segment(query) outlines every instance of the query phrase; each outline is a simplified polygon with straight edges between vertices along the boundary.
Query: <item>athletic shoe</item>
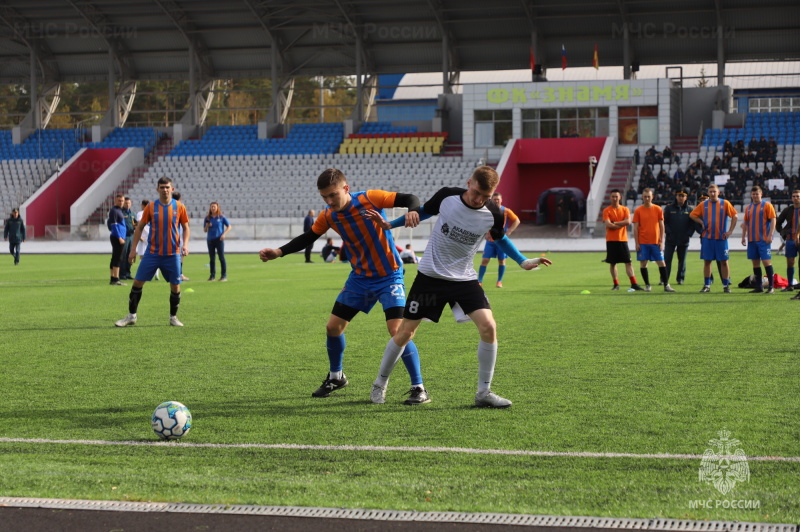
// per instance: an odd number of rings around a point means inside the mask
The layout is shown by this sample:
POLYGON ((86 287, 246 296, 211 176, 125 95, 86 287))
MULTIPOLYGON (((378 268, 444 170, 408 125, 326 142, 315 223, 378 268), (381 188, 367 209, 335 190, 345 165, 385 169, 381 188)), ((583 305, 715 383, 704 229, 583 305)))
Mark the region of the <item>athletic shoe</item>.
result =
POLYGON ((793 292, 794 290, 793 286, 788 286, 782 289, 781 288, 781 292, 793 292))
POLYGON ((645 289, 641 287, 641 286, 637 284, 632 284, 631 287, 634 291, 645 291, 645 289))
POLYGON ((619 291, 620 289, 619 285, 617 284, 618 285, 613 285, 611 290, 614 291, 619 291))
POLYGON ((678 280, 677 283, 678 285, 682 285, 684 284, 683 280, 678 280))
POLYGON ((119 281, 111 281, 109 284, 113 286, 126 286, 126 283, 124 283, 118 280, 119 281))
POLYGON ((342 379, 330 379, 328 375, 320 387, 312 393, 312 397, 328 397, 333 392, 347 386, 348 382, 346 376, 342 373, 342 379))
POLYGON ((219 279, 219 282, 226 282, 228 281, 226 276, 224 276, 219 279))
POLYGON ((372 403, 377 404, 384 404, 385 402, 386 390, 386 386, 381 386, 377 384, 373 384, 373 385, 370 397, 372 403))
POLYGON ((115 322, 115 326, 120 327, 124 327, 130 325, 134 325, 137 320, 137 315, 134 313, 126 315, 128 316, 115 322))
POLYGON ((499 280, 496 284, 496 288, 503 288, 502 282, 499 282, 499 280))
POLYGON ((404 404, 411 405, 415 405, 429 403, 430 399, 426 390, 422 387, 414 386, 406 393, 410 397, 404 401, 404 404))
POLYGON ((174 316, 170 316, 169 324, 172 326, 181 327, 185 326, 184 325, 184 324, 178 320, 177 316, 172 315, 174 316))
POLYGON ((798 294, 791 298, 789 299, 792 300, 800 300, 800 293, 798 293, 798 294))
POLYGON ((190 281, 190 279, 184 275, 181 275, 181 281, 190 281))
POLYGON ((664 287, 664 291, 667 292, 675 292, 675 290, 671 287, 669 283, 667 283, 664 287))
POLYGON ((651 285, 647 284, 649 285, 645 285, 644 291, 647 292, 651 292, 651 285))
POLYGON ((730 286, 726 286, 723 288, 723 292, 726 293, 731 293, 731 289, 730 286))
POLYGON ((209 277, 207 281, 213 281, 216 279, 214 278, 216 277, 212 276, 210 277, 209 277))
POLYGON ((663 282, 659 282, 658 285, 659 286, 663 286, 664 284, 663 282))
POLYGON ((154 280, 160 280, 159 274, 156 271, 156 274, 154 276, 154 280))
POLYGON ((709 285, 705 285, 700 291, 702 293, 709 293, 710 291, 710 287, 709 285))
POLYGON ((761 287, 754 289, 749 291, 749 293, 763 293, 764 291, 765 290, 761 287))
POLYGON ((773 287, 769 287, 768 289, 763 292, 766 294, 772 294, 774 293, 774 289, 773 287))
POLYGON ((475 406, 478 407, 501 408, 506 408, 512 405, 511 401, 501 397, 490 391, 476 394, 475 399, 475 406))

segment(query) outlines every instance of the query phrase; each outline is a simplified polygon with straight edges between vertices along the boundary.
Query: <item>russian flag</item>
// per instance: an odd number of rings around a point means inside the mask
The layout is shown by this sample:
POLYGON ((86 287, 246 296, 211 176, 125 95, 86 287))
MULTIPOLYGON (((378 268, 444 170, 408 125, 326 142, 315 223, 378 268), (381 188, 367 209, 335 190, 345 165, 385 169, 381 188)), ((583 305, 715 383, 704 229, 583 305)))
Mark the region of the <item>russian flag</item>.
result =
POLYGON ((565 46, 562 43, 562 51, 561 66, 562 70, 566 69, 567 67, 567 58, 565 46))

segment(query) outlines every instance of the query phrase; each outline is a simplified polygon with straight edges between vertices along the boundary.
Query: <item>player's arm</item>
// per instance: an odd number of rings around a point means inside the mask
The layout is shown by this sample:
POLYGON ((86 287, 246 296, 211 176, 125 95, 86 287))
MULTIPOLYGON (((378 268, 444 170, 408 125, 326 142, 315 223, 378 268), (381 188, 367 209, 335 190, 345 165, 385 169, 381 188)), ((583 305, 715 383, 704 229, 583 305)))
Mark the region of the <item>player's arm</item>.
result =
POLYGON ((283 256, 303 250, 314 243, 323 234, 317 234, 312 229, 297 237, 278 249, 264 248, 259 253, 260 259, 265 262, 279 258, 283 256))
POLYGON ((604 219, 606 220, 603 220, 606 227, 608 229, 615 230, 613 229, 618 229, 622 226, 619 226, 614 222, 608 219, 604 219))
POLYGON ((224 228, 225 228, 221 236, 220 235, 220 240, 224 240, 225 239, 225 235, 230 231, 232 227, 231 226, 227 219, 228 218, 223 218, 224 222, 224 228))
MULTIPOLYGON (((134 233, 132 242, 138 242, 142 239, 142 235, 144 228, 147 225, 141 223, 137 225, 134 233)), ((132 264, 135 262, 136 256, 136 245, 131 245, 128 258, 128 262, 132 264)))
MULTIPOLYGON (((181 252, 183 256, 188 256, 189 252, 189 248, 190 230, 189 223, 188 221, 181 224, 183 232, 183 239, 182 248, 181 252)), ((132 251, 135 252, 135 251, 132 246, 132 251)))
POLYGON ((517 229, 521 222, 518 216, 514 212, 507 208, 506 207, 506 211, 511 222, 509 227, 506 231, 506 235, 509 236, 513 233, 513 231, 517 229))
POLYGON ((405 227, 413 228, 419 224, 420 220, 419 212, 420 206, 420 201, 418 197, 412 194, 397 193, 395 197, 394 207, 404 207, 408 209, 408 211, 405 216, 405 227))
MULTIPOLYGON (((738 214, 729 202, 727 203, 730 207, 730 211, 729 215, 731 218, 731 222, 729 230, 726 232, 725 236, 726 240, 734 231, 737 225, 738 221, 738 214)), ((746 231, 746 224, 743 224, 743 227, 746 231)))
POLYGON ((660 239, 660 246, 662 252, 664 250, 665 240, 665 226, 664 221, 662 218, 660 221, 659 219, 660 239))
POLYGON ((640 251, 639 240, 639 232, 640 224, 637 222, 633 222, 633 234, 634 238, 635 248, 636 251, 640 251))
POLYGON ((773 213, 773 217, 768 220, 768 224, 769 228, 768 234, 766 236, 766 242, 768 243, 772 243, 774 236, 775 229, 776 223, 776 218, 773 213))

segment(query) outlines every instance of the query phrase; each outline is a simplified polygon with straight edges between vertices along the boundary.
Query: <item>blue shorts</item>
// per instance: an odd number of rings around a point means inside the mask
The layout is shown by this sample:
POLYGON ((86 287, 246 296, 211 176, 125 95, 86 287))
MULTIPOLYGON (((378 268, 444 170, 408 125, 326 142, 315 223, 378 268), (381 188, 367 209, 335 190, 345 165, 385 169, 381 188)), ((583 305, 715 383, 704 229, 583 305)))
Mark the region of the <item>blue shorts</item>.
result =
POLYGON ((506 253, 494 242, 490 241, 486 241, 484 249, 482 259, 489 259, 496 258, 499 260, 505 260, 507 257, 506 253))
POLYGON ((370 277, 358 276, 351 273, 346 282, 344 287, 337 298, 337 302, 368 314, 376 302, 380 301, 384 310, 394 307, 405 307, 406 301, 406 296, 404 288, 404 270, 400 268, 390 275, 385 277, 370 277))
POLYGON ((798 255, 798 251, 796 243, 794 239, 790 239, 785 241, 785 256, 788 258, 794 258, 798 255))
POLYGON ((169 283, 177 285, 181 284, 182 270, 180 255, 165 255, 163 256, 149 253, 144 255, 140 261, 135 277, 137 281, 146 282, 152 280, 157 270, 161 270, 165 280, 169 281, 169 283))
POLYGON ((707 261, 725 261, 729 260, 728 245, 728 240, 714 240, 705 238, 701 238, 701 259, 707 261))
POLYGON ((771 260, 771 246, 769 243, 762 241, 757 241, 755 242, 748 242, 747 249, 747 258, 750 260, 771 260))
POLYGON ((640 244, 640 249, 637 253, 637 260, 642 261, 664 261, 664 257, 659 245, 653 244, 640 244))

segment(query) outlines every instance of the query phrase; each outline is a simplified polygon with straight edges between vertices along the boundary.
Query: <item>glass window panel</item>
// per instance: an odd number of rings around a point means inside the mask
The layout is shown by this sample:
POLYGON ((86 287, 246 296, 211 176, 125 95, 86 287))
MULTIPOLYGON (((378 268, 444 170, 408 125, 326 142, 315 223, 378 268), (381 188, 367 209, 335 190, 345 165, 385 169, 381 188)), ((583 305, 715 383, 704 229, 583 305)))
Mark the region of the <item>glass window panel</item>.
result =
POLYGON ((606 137, 610 136, 609 127, 609 121, 606 117, 605 119, 602 118, 597 120, 596 125, 595 137, 606 137))
POLYGON ((511 121, 512 119, 512 110, 496 110, 498 111, 494 111, 494 118, 496 121, 501 120, 506 120, 511 121))
POLYGON ((490 122, 481 122, 475 124, 475 143, 476 147, 494 147, 494 124, 490 122))
POLYGON ((484 110, 475 110, 474 115, 475 121, 489 121, 493 120, 493 112, 484 110))
POLYGON ((637 117, 638 115, 638 107, 619 107, 618 111, 620 118, 637 117))
POLYGON ((622 144, 639 144, 638 125, 638 119, 625 118, 618 121, 619 130, 618 134, 619 142, 622 144))
POLYGON ((495 130, 494 142, 495 140, 494 146, 505 146, 508 140, 512 138, 512 122, 496 122, 494 132, 495 130))
POLYGON ((577 117, 577 110, 575 109, 561 109, 560 112, 560 118, 564 119, 575 118, 577 117))
POLYGON ((541 138, 558 138, 558 126, 557 122, 553 121, 541 121, 541 138))
POLYGON ((596 124, 595 120, 581 120, 579 123, 578 133, 580 137, 596 137, 596 124))
POLYGON ((639 143, 655 145, 658 141, 658 119, 650 118, 640 118, 639 123, 639 143))
POLYGON ((593 108, 581 108, 579 109, 578 110, 578 117, 581 118, 593 118, 596 116, 596 112, 597 110, 593 108))
POLYGON ((572 137, 577 134, 577 130, 578 124, 577 120, 561 120, 559 123, 559 127, 561 131, 561 137, 564 138, 572 137))
POLYGON ((598 108, 597 111, 598 112, 597 116, 601 118, 608 118, 609 116, 609 109, 607 108, 598 108))
POLYGON ((522 119, 525 120, 531 120, 538 119, 541 112, 537 109, 523 109, 522 112, 522 119))
POLYGON ((557 109, 542 109, 541 112, 541 118, 544 119, 556 119, 558 118, 557 109))
POLYGON ((639 116, 656 117, 658 116, 658 110, 657 106, 648 106, 644 107, 639 107, 639 116))
POLYGON ((539 122, 529 121, 531 122, 523 122, 522 133, 522 138, 539 138, 539 122))

